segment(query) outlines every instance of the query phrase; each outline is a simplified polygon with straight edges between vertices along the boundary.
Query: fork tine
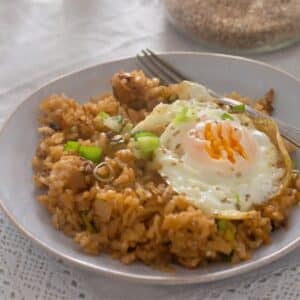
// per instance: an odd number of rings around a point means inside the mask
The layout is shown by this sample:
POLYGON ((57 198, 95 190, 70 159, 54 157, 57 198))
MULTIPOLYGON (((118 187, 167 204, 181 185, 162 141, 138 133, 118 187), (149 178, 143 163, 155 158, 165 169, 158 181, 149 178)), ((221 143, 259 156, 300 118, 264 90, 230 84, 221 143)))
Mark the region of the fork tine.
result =
POLYGON ((144 56, 137 54, 136 57, 138 61, 144 69, 146 69, 148 73, 149 73, 153 76, 159 78, 162 84, 167 85, 169 84, 169 79, 164 76, 157 71, 152 65, 145 61, 144 56))
POLYGON ((141 50, 145 58, 150 63, 157 69, 161 77, 161 75, 163 75, 167 78, 170 83, 178 83, 178 82, 177 78, 172 75, 172 73, 167 70, 166 69, 165 67, 161 66, 160 62, 155 59, 152 55, 152 54, 147 53, 145 50, 141 50))
POLYGON ((148 48, 146 48, 146 51, 151 54, 152 57, 163 66, 165 67, 165 71, 166 70, 171 73, 172 73, 173 77, 175 76, 176 77, 176 81, 179 82, 183 80, 190 80, 185 76, 183 75, 177 70, 172 66, 163 60, 154 52, 148 48))
MULTIPOLYGON (((147 70, 145 66, 140 63, 140 62, 139 60, 136 64, 140 70, 143 70, 143 73, 147 76, 145 77, 152 78, 157 78, 157 76, 153 73, 148 70, 148 68, 147 70)), ((160 82, 164 85, 166 84, 162 81, 164 80, 160 80, 160 82)))
POLYGON ((149 69, 146 65, 145 67, 145 63, 144 65, 142 61, 141 63, 141 59, 138 54, 137 56, 136 54, 137 61, 138 59, 137 63, 136 63, 139 68, 143 69, 143 71, 147 77, 151 78, 152 77, 157 77, 157 75, 150 70, 149 69))
POLYGON ((148 67, 148 63, 147 65, 143 60, 141 55, 137 54, 136 57, 138 61, 138 63, 144 70, 146 74, 148 73, 149 75, 153 77, 157 77, 157 74, 155 72, 154 73, 152 69, 148 67))

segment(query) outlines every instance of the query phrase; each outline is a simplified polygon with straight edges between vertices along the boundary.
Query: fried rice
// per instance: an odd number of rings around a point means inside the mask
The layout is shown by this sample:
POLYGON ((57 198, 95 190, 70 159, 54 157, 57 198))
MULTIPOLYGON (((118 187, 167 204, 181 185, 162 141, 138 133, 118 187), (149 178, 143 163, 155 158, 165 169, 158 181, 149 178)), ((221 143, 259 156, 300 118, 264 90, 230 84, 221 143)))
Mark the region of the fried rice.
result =
MULTIPOLYGON (((95 118, 101 111, 113 115, 121 115, 132 123, 137 124, 160 102, 172 102, 176 97, 176 87, 160 85, 159 80, 147 78, 140 70, 131 73, 116 73, 112 79, 112 94, 106 94, 93 98, 84 104, 80 104, 74 100, 63 95, 53 95, 43 100, 40 105, 40 122, 41 126, 38 130, 41 136, 32 164, 35 173, 34 182, 40 193, 37 199, 51 214, 53 226, 73 239, 87 253, 93 255, 107 253, 127 264, 137 261, 160 268, 165 269, 173 263, 192 268, 214 261, 229 261, 233 263, 249 259, 255 249, 271 242, 271 232, 282 227, 286 227, 290 210, 299 201, 300 177, 295 173, 288 188, 279 196, 256 208, 256 213, 253 218, 242 220, 230 221, 230 231, 220 229, 215 218, 204 213, 182 195, 176 194, 152 166, 148 166, 143 160, 136 158, 128 144, 129 136, 125 132, 122 143, 112 143, 116 135, 95 118), (83 145, 101 146, 103 153, 103 159, 113 171, 114 176, 107 182, 99 182, 93 175, 94 163, 85 159, 74 153, 65 153, 63 144, 69 140, 79 141, 83 145)), ((255 103, 254 108, 271 114, 274 91, 270 91, 255 103)), ((230 96, 248 104, 250 99, 234 93, 230 96)))

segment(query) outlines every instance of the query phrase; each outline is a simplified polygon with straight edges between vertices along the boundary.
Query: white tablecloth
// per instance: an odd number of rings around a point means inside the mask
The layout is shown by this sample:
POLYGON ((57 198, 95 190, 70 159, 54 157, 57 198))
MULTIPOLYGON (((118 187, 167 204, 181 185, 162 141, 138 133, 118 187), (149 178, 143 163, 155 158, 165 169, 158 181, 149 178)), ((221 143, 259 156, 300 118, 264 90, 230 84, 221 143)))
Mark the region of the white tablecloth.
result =
MULTIPOLYGON (((0 5, 0 124, 26 96, 47 81, 59 75, 114 58, 133 55, 143 47, 149 47, 158 51, 175 50, 204 51, 200 46, 179 34, 165 20, 160 0, 64 0, 1 0, 0 5)), ((145 299, 234 299, 300 299, 300 249, 268 267, 242 276, 211 284, 184 286, 150 286, 119 281, 82 271, 50 256, 17 231, 4 214, 0 211, 0 299, 145 299)), ((300 44, 276 53, 255 56, 256 58, 279 66, 300 78, 300 44)))

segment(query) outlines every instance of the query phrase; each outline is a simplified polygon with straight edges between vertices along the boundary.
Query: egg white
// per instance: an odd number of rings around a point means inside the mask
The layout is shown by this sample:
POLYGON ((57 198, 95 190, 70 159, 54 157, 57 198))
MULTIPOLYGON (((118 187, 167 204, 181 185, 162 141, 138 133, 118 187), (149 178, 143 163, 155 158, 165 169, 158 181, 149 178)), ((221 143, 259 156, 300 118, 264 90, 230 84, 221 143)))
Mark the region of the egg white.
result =
MULTIPOLYGON (((189 83, 185 81, 182 96, 185 100, 178 100, 171 104, 162 104, 156 107, 148 117, 135 128, 135 130, 152 130, 160 126, 164 128, 160 138, 160 146, 155 154, 154 159, 161 167, 158 171, 177 193, 184 194, 186 198, 207 213, 226 216, 232 215, 236 212, 247 212, 255 205, 263 203, 274 195, 280 187, 280 182, 285 172, 278 164, 280 157, 277 149, 266 134, 255 129, 251 121, 247 120, 247 130, 258 147, 255 160, 246 171, 240 172, 234 167, 239 165, 239 160, 230 169, 230 174, 213 168, 208 164, 200 165, 183 151, 181 146, 183 134, 193 126, 192 122, 221 121, 223 113, 228 113, 213 102, 205 87, 192 83, 189 91, 189 83), (196 118, 190 122, 176 123, 173 118, 181 105, 186 105, 196 113, 196 118)), ((234 125, 241 128, 245 127, 244 117, 239 117, 239 114, 232 114, 230 122, 234 125)))
MULTIPOLYGON (((232 169, 231 177, 217 172, 208 167, 196 168, 197 163, 192 160, 188 156, 177 151, 176 147, 180 142, 180 126, 174 124, 170 124, 161 137, 161 147, 156 151, 155 159, 161 166, 159 172, 173 188, 177 192, 186 195, 187 198, 206 212, 214 214, 230 210, 247 211, 255 204, 261 204, 275 194, 280 185, 280 180, 284 174, 284 170, 277 167, 278 155, 276 148, 265 134, 253 129, 253 136, 259 145, 259 151, 256 162, 246 172, 242 174, 232 169)), ((183 129, 186 124, 181 126, 183 129)))

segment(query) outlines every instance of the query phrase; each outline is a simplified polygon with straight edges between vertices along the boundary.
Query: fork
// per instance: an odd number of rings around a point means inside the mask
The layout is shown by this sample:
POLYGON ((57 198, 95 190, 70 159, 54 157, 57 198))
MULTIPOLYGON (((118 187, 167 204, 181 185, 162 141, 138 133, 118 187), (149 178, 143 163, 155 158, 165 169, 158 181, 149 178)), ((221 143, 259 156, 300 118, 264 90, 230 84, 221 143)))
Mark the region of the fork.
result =
MULTIPOLYGON (((142 52, 136 55, 138 62, 147 75, 153 76, 159 78, 163 84, 167 85, 168 84, 177 83, 185 80, 194 81, 183 75, 171 65, 164 60, 158 55, 148 48, 140 51, 142 52)), ((248 114, 254 117, 259 118, 270 118, 274 120, 277 124, 281 134, 283 137, 298 148, 300 148, 300 129, 299 129, 273 117, 267 115, 258 111, 247 105, 245 105, 245 109, 248 114)), ((224 97, 209 89, 208 91, 212 97, 214 97, 218 103, 230 106, 231 107, 241 104, 239 101, 226 97, 224 97)))

